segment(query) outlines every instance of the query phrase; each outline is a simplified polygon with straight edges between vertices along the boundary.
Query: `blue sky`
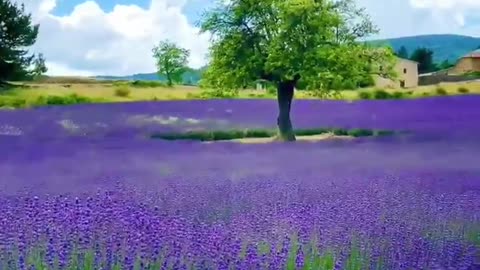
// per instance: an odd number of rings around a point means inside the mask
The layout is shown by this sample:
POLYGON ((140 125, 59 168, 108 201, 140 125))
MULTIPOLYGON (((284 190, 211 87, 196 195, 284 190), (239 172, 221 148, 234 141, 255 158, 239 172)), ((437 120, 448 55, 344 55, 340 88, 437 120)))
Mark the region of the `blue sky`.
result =
MULTIPOLYGON (((187 3, 183 8, 184 13, 188 19, 191 24, 195 24, 198 20, 203 10, 207 8, 212 5, 213 1, 211 0, 192 0, 187 2, 187 3)), ((146 9, 149 7, 151 0, 103 0, 97 2, 102 9, 106 12, 111 12, 115 5, 129 5, 133 4, 146 9)), ((59 16, 64 16, 70 14, 76 6, 86 1, 84 0, 59 0, 54 10, 53 8, 52 14, 59 16)))
MULTIPOLYGON (((23 2, 32 14, 36 22, 40 24, 40 32, 33 51, 37 53, 43 53, 47 60, 50 75, 123 75, 155 71, 155 66, 151 53, 152 47, 166 38, 191 51, 189 62, 190 66, 197 67, 205 65, 209 44, 209 35, 200 34, 195 24, 203 10, 211 7, 214 0, 33 0, 13 0, 19 2, 23 2)), ((374 22, 381 30, 380 34, 372 38, 387 38, 425 34, 442 34, 446 33, 470 35, 476 36, 480 35, 480 0, 355 0, 358 6, 364 6, 374 22)))

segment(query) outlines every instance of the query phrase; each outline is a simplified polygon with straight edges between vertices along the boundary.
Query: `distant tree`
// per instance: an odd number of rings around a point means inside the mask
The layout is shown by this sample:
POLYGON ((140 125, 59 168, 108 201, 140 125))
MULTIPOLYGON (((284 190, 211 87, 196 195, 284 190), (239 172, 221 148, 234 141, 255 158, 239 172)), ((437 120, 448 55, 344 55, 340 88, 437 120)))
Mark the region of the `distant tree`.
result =
POLYGON ((372 48, 358 41, 378 31, 363 9, 357 8, 353 0, 340 0, 336 1, 324 0, 231 0, 227 4, 222 3, 205 14, 200 24, 202 31, 213 34, 210 55, 211 59, 208 70, 203 74, 202 83, 212 88, 228 91, 241 89, 250 82, 262 79, 274 84, 276 88, 279 111, 277 122, 280 140, 295 141, 290 115, 290 111, 295 88, 301 79, 303 88, 327 94, 331 85, 338 81, 363 79, 366 72, 379 72, 373 67, 382 62, 387 67, 381 71, 387 73, 392 65, 387 64, 394 57, 390 50, 372 48))
POLYGON ((39 25, 32 24, 31 15, 26 13, 24 6, 9 0, 0 0, 0 83, 10 80, 23 80, 31 78, 47 71, 45 65, 43 55, 39 55, 38 58, 33 54, 29 55, 28 48, 34 44, 38 35, 39 25), (32 65, 34 66, 32 70, 32 65))
POLYGON ((404 59, 408 59, 409 57, 408 51, 407 51, 406 47, 402 46, 401 46, 399 50, 395 53, 396 55, 397 56, 404 59))
POLYGON ((157 70, 158 74, 166 77, 168 85, 172 86, 174 82, 177 83, 181 82, 183 73, 188 69, 187 65, 188 59, 190 52, 186 49, 181 48, 174 43, 170 41, 166 40, 167 41, 161 41, 159 45, 154 47, 152 51, 156 62, 157 70))
POLYGON ((418 69, 419 73, 426 73, 430 72, 435 71, 436 67, 434 62, 433 61, 433 51, 427 48, 421 47, 415 50, 412 54, 410 58, 410 59, 419 63, 418 69))
POLYGON ((45 64, 45 57, 44 59, 43 54, 40 53, 37 58, 34 59, 33 63, 32 76, 35 78, 37 78, 44 74, 48 71, 48 69, 45 64))

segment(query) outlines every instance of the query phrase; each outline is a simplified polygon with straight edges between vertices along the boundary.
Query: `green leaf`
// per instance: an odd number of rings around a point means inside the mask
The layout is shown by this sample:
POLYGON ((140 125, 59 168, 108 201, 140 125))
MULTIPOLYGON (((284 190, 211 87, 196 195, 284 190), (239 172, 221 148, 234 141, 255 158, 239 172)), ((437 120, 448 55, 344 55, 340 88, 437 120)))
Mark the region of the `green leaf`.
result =
POLYGON ((327 0, 231 0, 228 5, 221 4, 205 13, 200 23, 202 31, 210 33, 213 37, 210 49, 210 64, 202 79, 202 86, 223 90, 244 88, 260 78, 274 83, 301 78, 303 88, 322 92, 357 87, 372 79, 365 80, 375 74, 391 77, 394 64, 393 52, 389 49, 369 47, 360 40, 378 32, 363 8, 356 7, 354 0, 331 1, 327 0), (382 72, 378 70, 382 65, 382 72))

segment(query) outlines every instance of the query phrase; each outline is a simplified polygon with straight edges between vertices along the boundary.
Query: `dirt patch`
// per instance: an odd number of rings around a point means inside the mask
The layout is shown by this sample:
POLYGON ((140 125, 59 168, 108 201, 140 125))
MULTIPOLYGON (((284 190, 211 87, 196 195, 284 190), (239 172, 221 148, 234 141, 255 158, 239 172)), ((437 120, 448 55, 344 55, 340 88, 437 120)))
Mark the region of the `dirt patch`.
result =
MULTIPOLYGON (((303 136, 296 136, 297 141, 315 142, 325 140, 338 139, 347 140, 354 139, 354 137, 352 136, 348 136, 336 135, 332 133, 325 133, 323 134, 303 136)), ((249 144, 254 144, 269 143, 277 141, 277 137, 270 137, 266 138, 247 138, 228 140, 224 140, 216 141, 217 142, 233 142, 249 144)), ((206 143, 214 143, 215 141, 210 141, 206 143)))

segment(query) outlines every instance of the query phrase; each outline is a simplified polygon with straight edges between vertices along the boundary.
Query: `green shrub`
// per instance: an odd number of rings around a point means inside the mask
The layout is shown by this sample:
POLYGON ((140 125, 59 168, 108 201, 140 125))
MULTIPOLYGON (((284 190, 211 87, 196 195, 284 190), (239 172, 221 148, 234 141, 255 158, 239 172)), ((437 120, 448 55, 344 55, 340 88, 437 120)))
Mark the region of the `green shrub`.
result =
POLYGON ((13 97, 9 97, 4 99, 2 98, 3 101, 0 101, 0 107, 20 108, 26 107, 26 99, 22 97, 18 97, 14 96, 13 97))
POLYGON ((145 88, 166 87, 168 87, 169 86, 165 83, 160 81, 146 81, 136 80, 128 84, 132 86, 132 87, 145 88))
POLYGON ((358 87, 362 88, 374 86, 375 85, 375 81, 373 77, 369 75, 363 77, 362 78, 358 83, 358 87))
POLYGON ((302 136, 307 136, 323 134, 329 132, 329 129, 319 128, 317 129, 303 129, 295 130, 295 135, 302 136))
POLYGON ((340 129, 336 128, 338 129, 333 129, 332 132, 334 135, 339 136, 345 136, 349 135, 347 130, 343 129, 340 129))
POLYGON ((208 89, 211 85, 208 83, 207 82, 205 79, 200 79, 198 82, 198 87, 202 89, 208 89))
MULTIPOLYGON (((247 129, 243 130, 227 130, 205 131, 191 131, 183 133, 160 133, 151 135, 151 138, 170 140, 186 140, 209 141, 229 140, 247 138, 267 138, 275 136, 277 134, 277 130, 273 129, 247 129)), ((317 128, 315 129, 303 129, 294 131, 295 135, 300 136, 308 136, 322 134, 330 132, 338 136, 345 136, 362 137, 369 136, 392 135, 393 132, 385 130, 380 130, 376 131, 367 129, 354 129, 350 130, 338 128, 337 129, 325 128, 317 128)))
POLYGON ((70 104, 70 100, 62 96, 46 96, 45 99, 45 105, 66 105, 70 104))
POLYGON ((269 95, 277 95, 277 89, 274 85, 268 84, 266 88, 266 93, 269 95))
POLYGON ((480 76, 480 72, 478 71, 473 71, 465 73, 463 75, 469 78, 479 78, 480 76))
POLYGON ((115 96, 120 97, 127 97, 129 96, 131 91, 130 90, 127 86, 118 86, 115 90, 115 96))
POLYGON ((359 99, 370 99, 372 98, 372 94, 371 93, 366 91, 361 91, 363 92, 359 92, 358 95, 359 99))
POLYGON ((238 90, 228 89, 213 89, 204 91, 200 94, 200 98, 204 99, 215 98, 233 98, 238 96, 238 90))
POLYGON ((89 98, 81 96, 75 94, 71 94, 63 96, 50 95, 46 96, 40 96, 35 99, 27 99, 23 97, 19 96, 3 97, 0 98, 0 107, 10 107, 14 108, 33 107, 43 106, 62 105, 70 105, 77 104, 90 103, 94 101, 89 98))
POLYGON ((10 96, 0 95, 0 108, 5 107, 10 107, 11 100, 12 98, 10 96))
POLYGON ((404 93, 399 91, 396 91, 392 93, 391 98, 396 99, 400 99, 404 98, 405 94, 404 93))
POLYGON ((370 136, 374 135, 374 132, 372 130, 364 129, 352 129, 347 132, 349 136, 358 137, 363 137, 370 136))
POLYGON ((298 90, 306 90, 308 85, 307 86, 307 82, 303 79, 300 79, 297 83, 295 87, 298 90))
POLYGON ((437 95, 446 95, 448 94, 446 90, 444 90, 446 89, 440 86, 438 86, 435 91, 437 95))
POLYGON ((395 134, 395 132, 394 131, 386 130, 377 130, 375 131, 374 131, 373 135, 378 136, 386 136, 395 134))
POLYGON ((164 87, 168 87, 168 86, 165 82, 159 81, 147 81, 139 80, 135 80, 133 81, 116 81, 111 84, 114 86, 121 87, 125 86, 127 87, 146 88, 164 87))
POLYGON ((357 88, 357 82, 351 79, 346 79, 348 80, 344 80, 342 84, 338 90, 352 90, 357 88))
POLYGON ((461 86, 463 87, 459 87, 457 90, 458 93, 469 93, 469 89, 465 87, 461 86))
POLYGON ((380 100, 381 99, 387 99, 391 98, 391 95, 386 91, 382 89, 376 89, 373 93, 373 98, 376 99, 380 100))
POLYGON ((406 94, 408 95, 412 95, 413 93, 413 91, 411 90, 409 91, 407 91, 406 94))
POLYGON ((78 95, 79 94, 74 93, 66 96, 64 97, 69 101, 68 104, 77 104, 90 103, 94 101, 90 99, 90 98, 78 95))
POLYGON ((274 136, 275 132, 267 130, 254 129, 250 130, 248 129, 244 131, 244 137, 247 138, 266 138, 274 136))
POLYGON ((44 96, 40 96, 38 97, 34 100, 31 101, 29 105, 32 106, 42 106, 47 105, 47 98, 44 96))

